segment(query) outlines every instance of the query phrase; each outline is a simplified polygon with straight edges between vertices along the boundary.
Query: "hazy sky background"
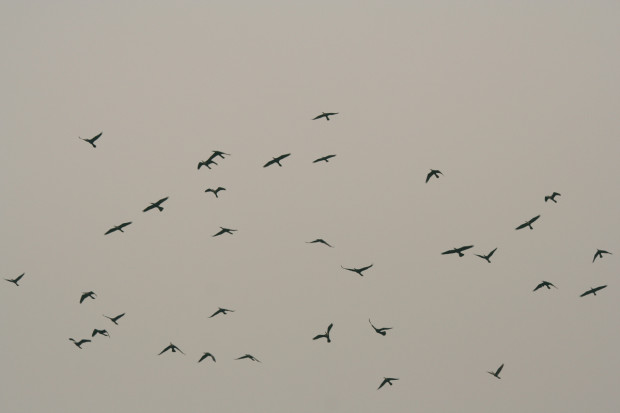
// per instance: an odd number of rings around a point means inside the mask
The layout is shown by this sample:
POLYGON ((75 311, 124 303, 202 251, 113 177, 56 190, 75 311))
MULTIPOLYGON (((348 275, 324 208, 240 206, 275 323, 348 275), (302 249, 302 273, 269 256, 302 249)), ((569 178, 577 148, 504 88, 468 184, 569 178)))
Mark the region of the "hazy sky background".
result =
POLYGON ((0 285, 0 409, 7 412, 378 412, 613 412, 620 407, 617 388, 620 356, 618 265, 620 180, 620 4, 612 1, 326 2, 46 2, 0 3, 0 165, 1 278, 27 273, 18 287, 3 281, 0 285), (80 351, 67 338, 89 338, 93 328, 107 328, 112 338, 96 337, 80 351), (214 149, 232 154, 210 170, 196 168, 214 149), (464 258, 439 255, 443 250, 473 244, 464 258), (274 156, 291 152, 281 168, 261 166, 274 156), (311 340, 333 322, 332 343, 311 340), (141 210, 167 195, 164 212, 141 210), (597 296, 579 297, 586 289, 604 284, 610 285, 597 296), (378 326, 394 327, 384 338, 372 332, 368 319, 378 326), (363 278, 339 268, 371 265, 363 278), (172 341, 188 355, 158 353, 172 341), (124 221, 134 221, 124 233, 102 234, 124 221), (531 291, 542 279, 555 283, 560 289, 531 291), (513 228, 540 213, 533 231, 513 228), (424 184, 429 168, 441 169, 445 176, 424 184), (490 264, 473 256, 499 247, 490 264), (383 376, 399 377, 399 381, 376 392, 383 376), (239 230, 232 236, 211 237, 222 226, 239 230), (195 363, 205 350, 213 353, 218 362, 195 363), (616 253, 591 263, 597 247, 616 253), (117 327, 101 316, 127 313, 117 327), (228 188, 217 198, 202 191, 219 185, 228 188), (329 121, 311 119, 323 111, 340 113, 329 121), (485 373, 505 362, 500 381, 485 373), (95 149, 81 140, 103 131, 95 149), (80 305, 80 293, 92 290, 99 296, 80 305), (329 164, 312 164, 314 158, 337 153, 329 164), (543 201, 553 190, 561 193, 557 205, 543 201), (325 238, 334 248, 305 243, 316 238, 325 238), (219 306, 237 311, 208 319, 219 306), (263 363, 233 360, 249 352, 263 363))

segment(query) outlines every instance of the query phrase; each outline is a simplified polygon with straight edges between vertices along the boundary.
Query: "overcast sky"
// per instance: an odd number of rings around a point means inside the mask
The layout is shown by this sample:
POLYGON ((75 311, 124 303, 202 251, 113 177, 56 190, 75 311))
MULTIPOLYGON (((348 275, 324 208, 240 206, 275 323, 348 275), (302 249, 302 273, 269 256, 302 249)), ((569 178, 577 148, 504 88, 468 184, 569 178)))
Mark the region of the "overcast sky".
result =
POLYGON ((14 278, 25 272, 19 287, 4 281, 0 285, 0 410, 8 412, 339 412, 610 412, 618 410, 619 329, 620 181, 620 4, 612 1, 458 1, 169 2, 7 1, 0 3, 0 191, 0 278, 14 278), (89 338, 94 328, 109 330, 110 338, 98 336, 78 350, 67 338, 89 338), (210 169, 195 167, 215 150, 231 154, 210 169), (475 245, 461 258, 440 252, 465 245, 475 245), (141 212, 150 203, 167 196, 163 211, 141 212), (282 165, 263 168, 265 161, 289 152, 282 165), (362 277, 340 268, 373 265, 362 277), (312 340, 332 323, 331 342, 312 340), (609 285, 596 296, 579 297, 587 288, 609 285), (543 280, 553 282, 559 289, 531 291, 543 280), (514 228, 540 213, 533 230, 514 228), (367 319, 378 327, 393 327, 384 338, 374 332, 367 319), (129 221, 124 233, 103 234, 111 227, 129 221), (171 342, 187 353, 158 353, 171 342), (79 305, 80 293, 93 290, 98 296, 79 305), (102 132, 95 149, 77 137, 90 138, 102 132), (213 236, 221 226, 239 230, 232 235, 213 236), (329 120, 311 120, 322 112, 339 112, 329 120), (597 248, 614 253, 592 263, 597 248), (376 391, 384 376, 401 379, 376 391), (101 315, 127 314, 115 325, 101 315), (445 174, 424 183, 431 167, 445 174), (499 380, 486 373, 506 363, 499 380), (329 163, 311 163, 315 158, 336 153, 329 163), (220 306, 236 312, 208 318, 220 306), (490 264, 477 257, 497 248, 490 264), (204 189, 225 186, 218 199, 204 189), (196 362, 208 350, 218 361, 196 362), (306 242, 322 237, 335 248, 306 242), (261 361, 233 360, 249 352, 261 361), (556 190, 558 204, 543 199, 556 190))

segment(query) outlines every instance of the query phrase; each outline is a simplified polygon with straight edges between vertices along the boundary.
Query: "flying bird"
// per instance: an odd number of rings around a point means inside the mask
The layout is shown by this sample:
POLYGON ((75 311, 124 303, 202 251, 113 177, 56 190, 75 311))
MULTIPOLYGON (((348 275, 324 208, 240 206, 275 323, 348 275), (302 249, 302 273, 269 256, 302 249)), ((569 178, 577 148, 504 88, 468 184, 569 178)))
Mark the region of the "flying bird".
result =
POLYGON ((87 339, 83 339, 79 341, 74 340, 76 339, 70 338, 68 339, 73 342, 77 347, 81 349, 82 348, 81 346, 86 343, 89 342, 91 342, 91 340, 87 339))
POLYGON ((220 231, 213 235, 211 236, 214 237, 221 235, 225 233, 231 234, 232 236, 233 232, 234 231, 238 231, 235 229, 230 229, 222 227, 220 227, 221 229, 220 231))
POLYGON ((260 360, 259 360, 253 356, 249 354, 244 355, 234 360, 249 359, 253 361, 260 362, 260 360))
POLYGON ((214 150, 212 154, 208 159, 207 162, 212 160, 218 157, 220 157, 225 160, 225 156, 224 155, 230 156, 230 154, 220 151, 214 150))
POLYGON ((557 288, 555 285, 547 281, 542 281, 541 283, 537 285, 535 289, 532 291, 536 291, 539 289, 543 287, 546 287, 547 289, 551 289, 551 287, 557 288))
POLYGON ((119 225, 115 226, 107 231, 104 235, 106 235, 116 231, 124 232, 123 229, 125 227, 131 224, 133 222, 126 222, 119 225))
POLYGON ((497 249, 498 248, 496 248, 491 251, 491 252, 486 255, 473 254, 475 255, 486 260, 489 264, 491 262, 490 259, 493 254, 494 254, 497 249))
POLYGON ((181 352, 182 354, 186 354, 185 353, 181 351, 178 347, 171 343, 170 344, 170 345, 164 348, 158 355, 160 355, 167 351, 167 350, 171 350, 173 353, 177 351, 181 352))
POLYGON ((217 311, 210 316, 208 317, 211 318, 221 313, 221 314, 226 315, 228 311, 229 312, 234 312, 234 310, 231 310, 219 307, 217 311))
POLYGON ((323 161, 327 163, 329 160, 337 155, 333 154, 331 155, 324 156, 313 161, 313 163, 317 163, 323 161))
POLYGON ((88 139, 85 139, 80 137, 78 138, 89 143, 94 147, 92 148, 96 148, 95 141, 101 137, 102 133, 102 132, 92 138, 88 139))
POLYGON ((214 356, 210 353, 209 352, 205 352, 198 361, 198 364, 206 358, 211 357, 214 362, 216 362, 216 360, 214 356))
POLYGON ((95 299, 96 295, 93 291, 89 291, 91 292, 86 292, 82 293, 80 300, 80 304, 87 298, 95 299))
POLYGON ((495 372, 489 371, 487 372, 490 374, 494 376, 499 379, 502 379, 499 376, 500 373, 504 366, 504 364, 502 364, 495 372))
POLYGON ((118 325, 117 321, 125 315, 125 313, 123 313, 119 315, 114 317, 111 317, 104 315, 103 316, 111 320, 114 324, 118 325))
POLYGON ((5 279, 6 281, 14 283, 16 286, 20 286, 19 285, 18 283, 25 274, 26 273, 23 273, 17 277, 13 279, 5 279))
POLYGON ((540 216, 541 215, 537 215, 537 216, 522 224, 515 228, 517 230, 519 230, 523 228, 528 227, 529 227, 531 231, 533 228, 531 224, 537 220, 540 216))
POLYGON ((225 190, 227 189, 221 186, 215 189, 209 188, 204 191, 205 193, 207 192, 211 192, 214 194, 217 199, 218 197, 218 192, 225 190))
POLYGON ((465 246, 458 248, 454 248, 450 250, 445 251, 440 254, 444 255, 457 253, 460 256, 458 257, 462 257, 464 256, 463 251, 464 251, 473 247, 473 245, 468 245, 470 246, 465 246))
POLYGON ((557 203, 557 201, 555 199, 556 196, 561 196, 561 194, 556 192, 553 192, 552 195, 544 197, 546 203, 548 200, 554 201, 552 202, 557 203))
POLYGON ((376 333, 381 334, 379 335, 385 336, 386 334, 386 330, 389 330, 393 328, 376 328, 369 319, 369 322, 371 326, 372 326, 376 333))
POLYGON ((400 380, 397 378, 390 378, 384 377, 383 381, 377 389, 378 390, 382 388, 386 383, 390 385, 391 386, 392 384, 393 386, 392 381, 396 380, 400 380))
POLYGON ((206 166, 209 169, 211 169, 210 165, 218 165, 213 159, 213 154, 210 158, 205 161, 199 161, 197 169, 199 170, 202 166, 206 166))
POLYGON ((110 337, 109 333, 104 329, 105 330, 94 329, 92 333, 92 337, 96 337, 94 336, 98 334, 105 336, 110 337))
POLYGON ((588 290, 579 296, 582 297, 583 297, 590 294, 597 295, 596 292, 607 287, 607 285, 603 285, 595 288, 591 288, 590 290, 588 290))
POLYGON ((264 168, 269 166, 275 163, 279 165, 281 167, 280 161, 291 155, 289 152, 288 154, 284 154, 274 158, 266 163, 267 164, 263 165, 264 168))
POLYGON ((373 267, 374 264, 370 264, 370 265, 365 267, 359 268, 348 268, 341 266, 343 269, 351 271, 356 273, 360 275, 361 276, 363 276, 363 271, 364 271, 372 267, 373 267))
POLYGON ((321 243, 329 247, 330 247, 334 248, 331 245, 324 240, 322 239, 315 239, 315 240, 308 242, 305 243, 321 243))
POLYGON ((603 258, 603 254, 612 254, 612 253, 605 250, 597 249, 596 253, 595 254, 592 262, 594 262, 597 257, 601 258, 601 259, 603 258))
POLYGON ((443 173, 439 170, 437 170, 431 169, 429 173, 427 174, 426 181, 424 182, 428 183, 428 182, 432 176, 435 176, 437 178, 439 178, 439 174, 443 175, 443 173))
POLYGON ((329 116, 332 116, 337 114, 339 113, 328 113, 322 112, 322 114, 317 116, 311 120, 316 120, 325 117, 328 122, 329 120, 329 116))
POLYGON ((333 325, 333 323, 331 323, 328 327, 325 334, 315 335, 317 336, 313 337, 313 340, 316 340, 322 338, 326 338, 328 343, 330 343, 331 342, 330 337, 330 330, 332 329, 333 325))
POLYGON ((143 210, 143 212, 146 212, 152 209, 156 208, 161 212, 165 208, 161 207, 161 204, 166 201, 169 197, 165 197, 150 205, 143 210))

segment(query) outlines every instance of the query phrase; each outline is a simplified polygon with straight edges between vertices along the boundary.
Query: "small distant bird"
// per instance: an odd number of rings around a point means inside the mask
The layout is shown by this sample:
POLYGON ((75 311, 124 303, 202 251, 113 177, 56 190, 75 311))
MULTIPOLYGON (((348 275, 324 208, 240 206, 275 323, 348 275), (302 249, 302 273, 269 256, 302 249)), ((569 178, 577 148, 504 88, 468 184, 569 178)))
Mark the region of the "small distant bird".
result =
POLYGON ((383 381, 377 389, 378 390, 383 387, 386 383, 390 385, 391 386, 392 384, 393 386, 392 381, 396 380, 400 380, 397 378, 390 378, 384 377, 383 381))
POLYGON ((545 202, 547 202, 549 200, 554 201, 552 202, 557 203, 557 201, 555 199, 556 196, 561 196, 561 194, 556 192, 553 192, 552 195, 548 196, 545 196, 545 202))
POLYGON ((329 160, 337 155, 333 154, 332 155, 328 155, 317 159, 312 162, 315 163, 323 161, 327 163, 329 160))
POLYGON ((198 364, 206 358, 211 357, 214 362, 216 362, 216 360, 214 356, 210 353, 209 352, 205 352, 198 361, 198 364))
POLYGON ((315 240, 308 242, 305 243, 321 243, 329 247, 330 247, 334 248, 331 245, 324 240, 322 239, 315 239, 315 240))
POLYGON ((94 142, 101 137, 102 133, 102 132, 92 138, 88 139, 85 139, 80 137, 78 138, 89 143, 94 147, 92 148, 96 148, 96 146, 94 142))
POLYGON ((440 254, 444 255, 457 253, 460 256, 458 257, 462 257, 464 256, 463 251, 464 251, 473 247, 473 245, 468 245, 470 246, 465 246, 458 248, 454 248, 450 250, 445 251, 440 254))
POLYGON ((214 197, 218 198, 218 192, 225 190, 227 189, 221 186, 215 189, 209 188, 205 190, 205 194, 207 192, 211 192, 216 196, 214 197))
POLYGON ((372 267, 373 267, 374 264, 370 264, 370 265, 365 267, 359 268, 348 268, 341 266, 343 269, 354 272, 360 275, 361 276, 363 276, 363 271, 364 271, 372 267))
POLYGON ((234 360, 249 359, 253 361, 260 362, 260 360, 259 360, 253 356, 249 354, 244 355, 234 360))
POLYGON ((322 112, 322 114, 317 116, 311 120, 316 120, 325 117, 328 122, 329 120, 329 116, 332 116, 337 114, 339 113, 328 113, 322 112))
POLYGON ((231 234, 232 236, 233 232, 234 231, 238 231, 235 229, 230 229, 222 227, 220 227, 221 229, 220 231, 213 235, 211 236, 214 237, 221 235, 225 233, 231 234))
POLYGON ((92 333, 92 337, 93 337, 97 334, 99 334, 105 336, 110 337, 110 336, 106 329, 102 330, 94 329, 92 333))
POLYGON ((281 167, 280 161, 291 155, 289 152, 288 154, 284 154, 274 158, 266 163, 263 167, 267 167, 275 163, 279 165, 281 167))
POLYGON ((178 351, 183 354, 185 354, 185 353, 181 351, 182 350, 173 344, 171 342, 170 345, 164 348, 158 355, 160 355, 167 351, 167 350, 171 350, 173 353, 177 351, 178 351))
POLYGON ((376 328, 369 319, 369 322, 371 326, 372 326, 376 333, 381 334, 379 335, 385 336, 386 334, 386 330, 389 330, 393 328, 376 328))
POLYGON ((330 330, 332 329, 333 325, 333 323, 331 323, 328 327, 325 334, 315 335, 317 336, 313 337, 313 340, 316 340, 322 338, 326 338, 328 343, 330 343, 331 342, 330 337, 330 330))
POLYGON ((439 170, 437 170, 431 169, 429 173, 427 174, 426 181, 424 182, 428 183, 428 182, 432 176, 435 176, 437 178, 439 178, 439 174, 443 175, 443 173, 439 170))
POLYGON ((210 316, 208 317, 211 318, 221 313, 221 314, 226 315, 228 311, 229 312, 234 312, 234 310, 231 310, 219 307, 217 311, 210 316))
POLYGON ((597 295, 596 292, 607 287, 607 285, 603 285, 595 288, 591 288, 590 290, 588 290, 579 296, 582 297, 583 297, 590 294, 597 295))
POLYGON ((91 340, 87 339, 83 339, 79 341, 74 340, 76 339, 70 338, 68 339, 73 342, 77 347, 81 349, 82 348, 81 346, 86 343, 89 342, 91 342, 91 340))
POLYGON ((26 273, 23 273, 14 279, 5 279, 6 281, 14 283, 16 286, 20 286, 19 285, 18 283, 25 274, 26 273))
POLYGON ((549 287, 553 287, 557 289, 557 287, 553 284, 547 281, 542 281, 541 283, 537 285, 535 289, 532 291, 536 291, 539 289, 543 287, 545 287, 548 289, 552 289, 549 287))
POLYGON ((111 320, 114 324, 118 325, 117 321, 125 315, 125 313, 123 313, 115 317, 111 317, 104 315, 103 316, 111 320))
POLYGON ((212 157, 211 157, 205 161, 199 161, 197 169, 199 170, 202 166, 206 166, 209 169, 211 169, 210 165, 219 165, 214 161, 213 160, 213 154, 212 157))
POLYGON ((224 155, 230 156, 230 154, 220 151, 214 150, 212 154, 208 159, 207 161, 210 161, 216 158, 216 157, 220 157, 225 160, 225 156, 224 155))
POLYGON ((86 292, 82 293, 80 300, 80 304, 87 298, 95 299, 96 295, 93 291, 89 291, 91 292, 86 292))
POLYGON ((539 215, 522 224, 515 228, 517 230, 519 230, 523 228, 528 227, 529 227, 531 231, 533 228, 531 224, 537 220, 541 216, 539 215))
POLYGON ((494 376, 499 379, 502 379, 499 376, 500 373, 504 366, 504 364, 502 364, 495 372, 489 371, 487 372, 490 374, 494 376))
POLYGON ((125 222, 108 230, 104 235, 106 235, 116 231, 124 232, 123 229, 125 227, 131 224, 133 222, 125 222))
POLYGON ((491 257, 497 249, 498 248, 496 248, 491 251, 491 252, 486 255, 473 254, 475 255, 486 260, 489 264, 491 262, 490 259, 491 257))
POLYGON ((603 254, 612 254, 612 253, 605 250, 597 249, 596 253, 595 254, 592 262, 594 262, 597 257, 601 258, 601 259, 603 258, 603 254))
POLYGON ((165 208, 161 207, 161 204, 166 201, 169 197, 164 197, 166 198, 163 198, 154 203, 151 203, 151 205, 147 207, 142 211, 145 212, 146 212, 152 209, 156 208, 161 212, 165 208))

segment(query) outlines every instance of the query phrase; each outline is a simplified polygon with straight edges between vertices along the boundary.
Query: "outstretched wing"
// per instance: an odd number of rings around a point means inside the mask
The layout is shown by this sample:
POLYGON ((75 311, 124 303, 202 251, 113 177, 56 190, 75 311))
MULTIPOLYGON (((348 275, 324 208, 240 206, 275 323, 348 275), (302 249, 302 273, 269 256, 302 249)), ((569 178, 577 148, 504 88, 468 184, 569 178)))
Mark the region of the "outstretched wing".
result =
POLYGON ((370 264, 369 266, 363 267, 357 270, 360 272, 362 272, 372 267, 373 267, 374 264, 370 264))
POLYGON ((494 254, 497 249, 496 247, 495 249, 494 249, 488 254, 487 258, 489 258, 494 254))
POLYGON ((469 249, 473 247, 473 245, 468 245, 470 246, 464 246, 457 249, 457 251, 462 252, 469 249))
POLYGON ((433 171, 432 171, 428 173, 426 179, 425 183, 426 182, 427 183, 429 181, 433 174, 433 171))
POLYGON ((143 210, 143 212, 146 212, 156 207, 156 205, 154 204, 152 204, 150 205, 143 210))
POLYGON ((271 160, 267 162, 267 163, 263 165, 263 167, 267 167, 271 165, 277 161, 274 159, 271 160))
POLYGON ((445 251, 440 254, 444 255, 451 254, 458 252, 454 249, 446 251, 445 251))
POLYGON ((322 113, 324 114, 319 115, 312 119, 312 120, 316 120, 326 116, 329 114, 322 113))
POLYGON ((529 219, 529 224, 531 224, 537 220, 539 219, 540 215, 539 215, 535 217, 530 220, 529 219))
POLYGON ((102 132, 98 134, 89 140, 92 142, 94 142, 102 136, 102 132))
POLYGON ((499 375, 504 366, 504 364, 502 364, 497 370, 495 374, 498 375, 499 375))
POLYGON ((105 232, 104 236, 105 235, 109 234, 118 230, 118 228, 116 227, 114 227, 110 229, 106 232, 105 232))
POLYGON ((313 340, 315 340, 326 337, 325 335, 321 334, 322 335, 316 335, 314 338, 313 336, 313 340))
POLYGON ((290 153, 281 155, 277 158, 275 158, 279 161, 284 159, 291 155, 290 153))
POLYGON ((527 223, 524 223, 515 228, 517 230, 519 230, 526 227, 531 223, 529 222, 525 222, 527 223))
POLYGON ((594 292, 596 292, 607 287, 607 285, 604 285, 602 286, 597 287, 591 290, 594 292))
POLYGON ((326 334, 329 335, 331 328, 332 330, 333 324, 332 322, 328 327, 327 330, 326 334))
POLYGON ((17 282, 26 274, 24 273, 23 273, 17 277, 13 280, 13 282, 17 282))
POLYGON ((540 283, 540 285, 539 283, 533 291, 536 291, 544 286, 544 283, 540 283))
POLYGON ((172 348, 172 345, 170 345, 168 346, 161 351, 158 355, 160 355, 167 351, 168 350, 172 348))
POLYGON ((127 222, 120 224, 118 227, 122 229, 123 228, 131 224, 133 222, 127 222))

